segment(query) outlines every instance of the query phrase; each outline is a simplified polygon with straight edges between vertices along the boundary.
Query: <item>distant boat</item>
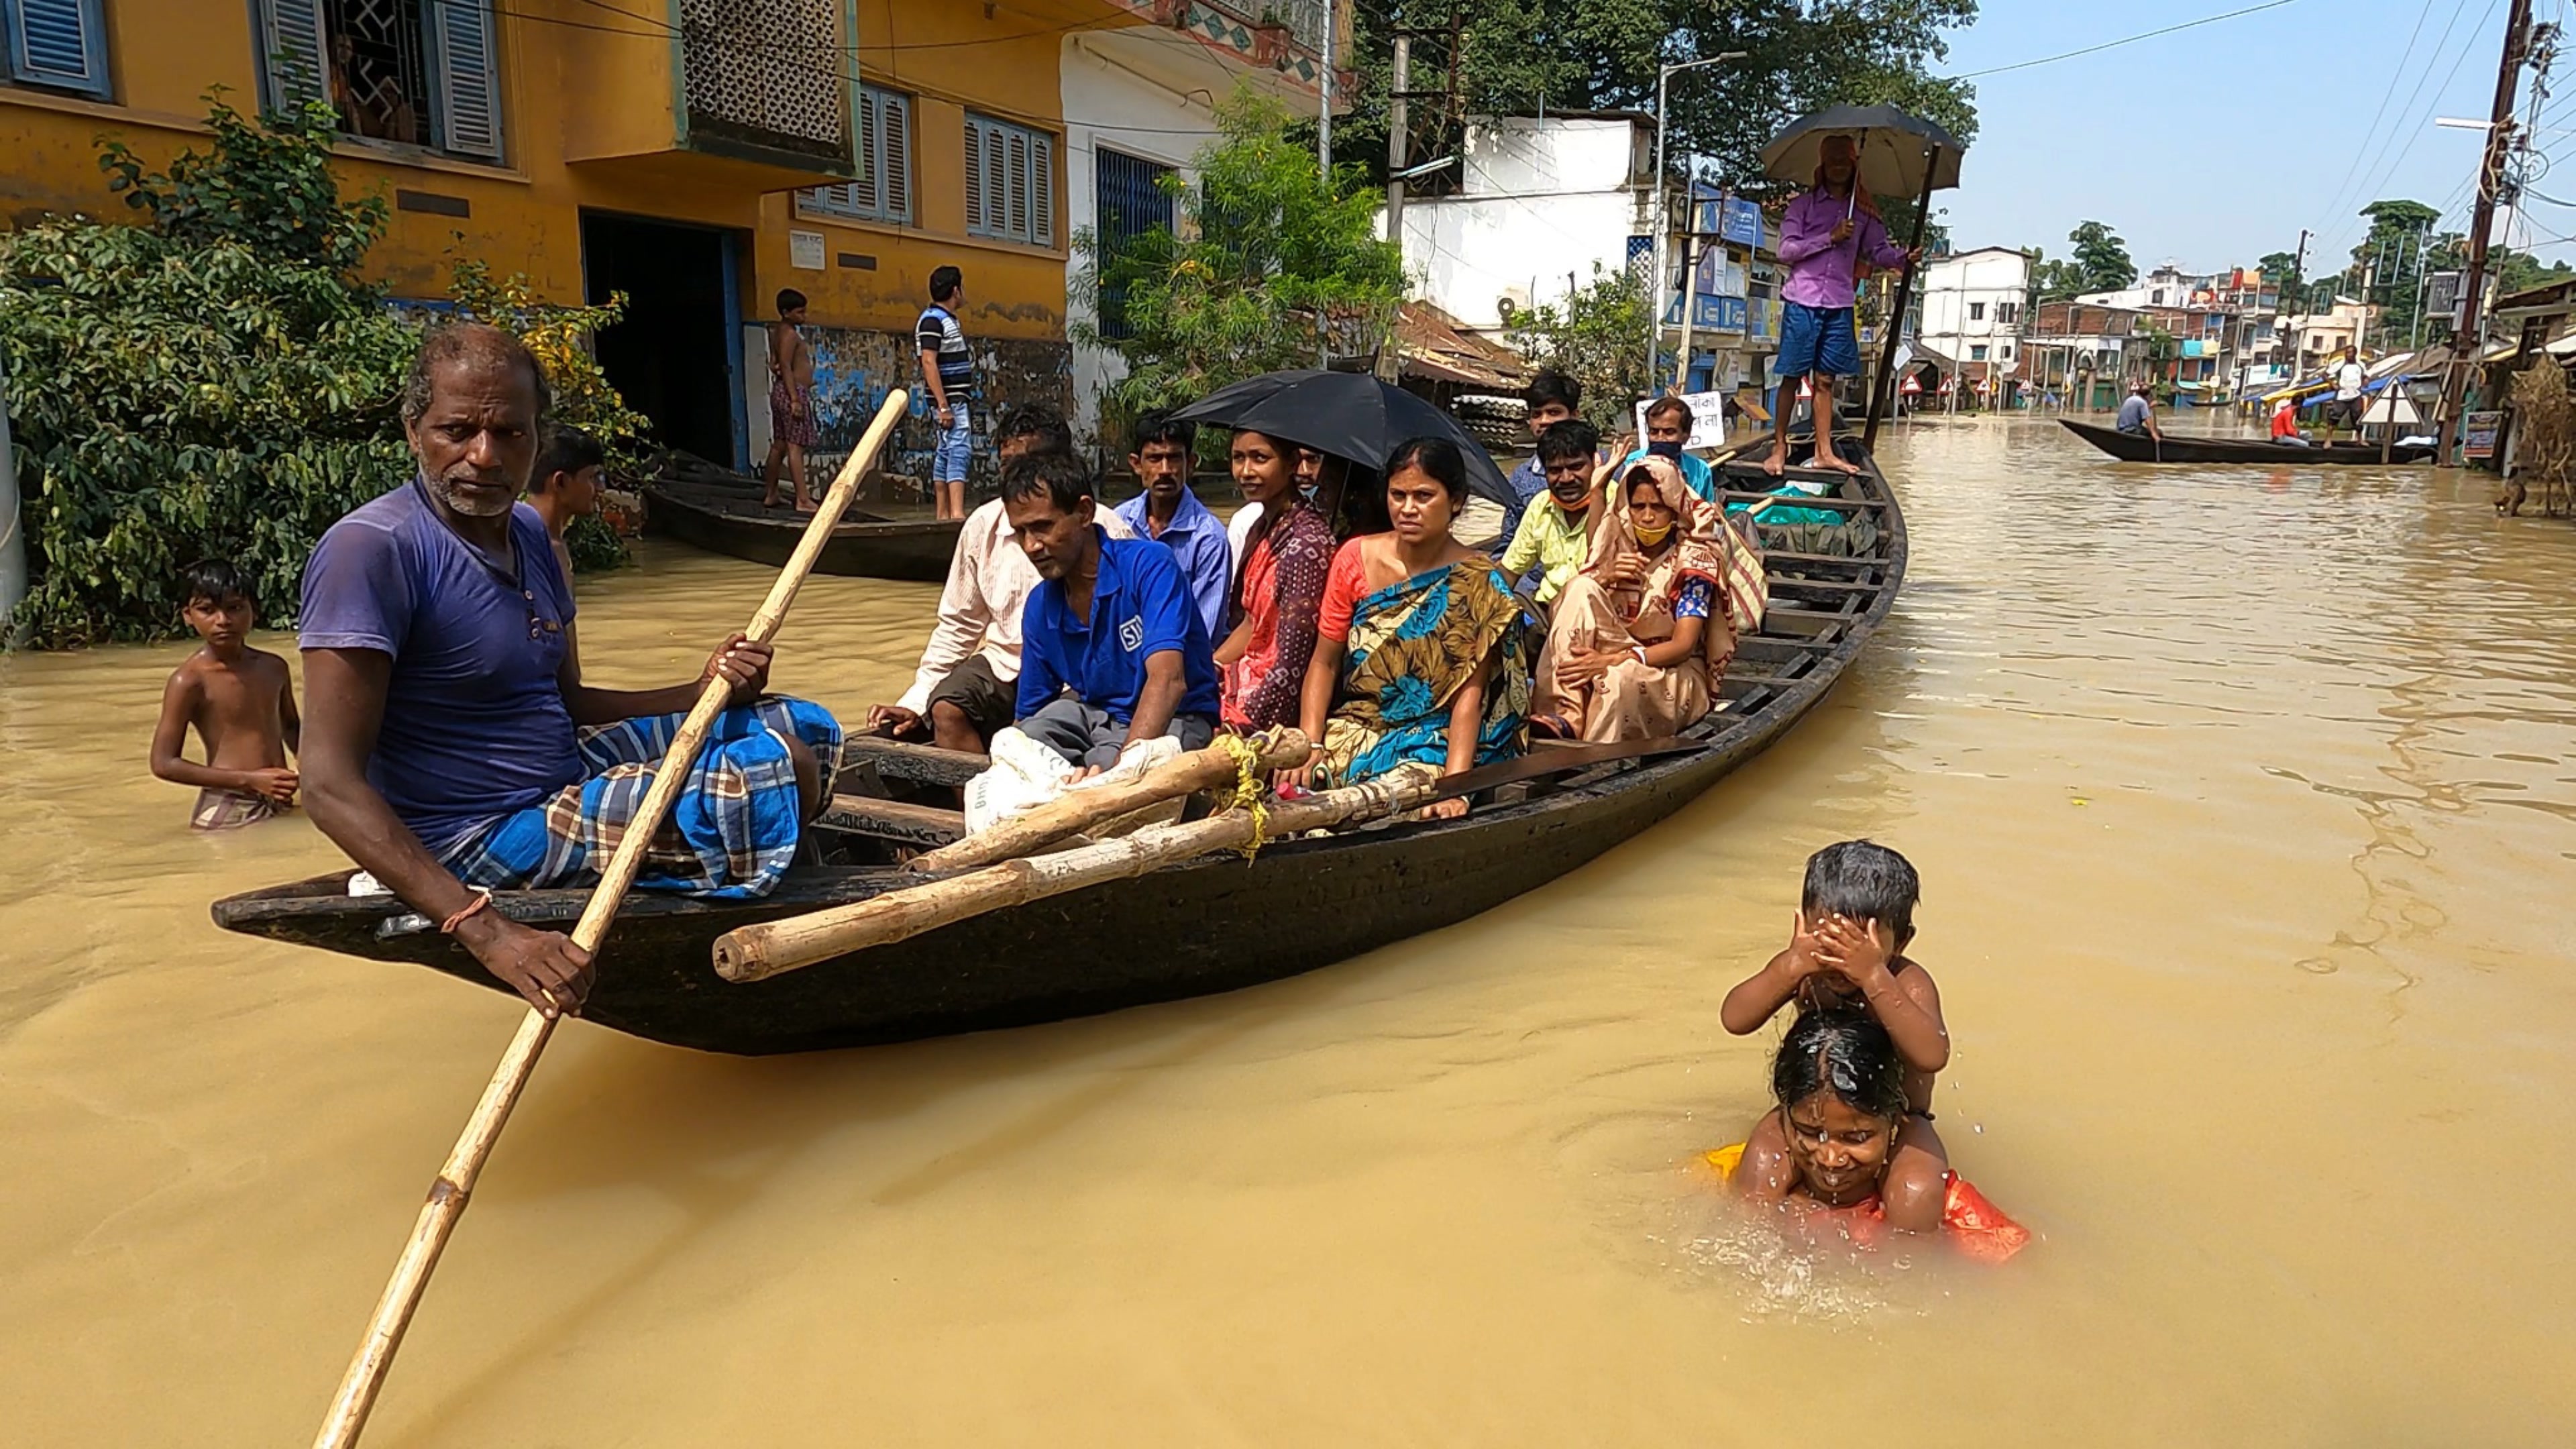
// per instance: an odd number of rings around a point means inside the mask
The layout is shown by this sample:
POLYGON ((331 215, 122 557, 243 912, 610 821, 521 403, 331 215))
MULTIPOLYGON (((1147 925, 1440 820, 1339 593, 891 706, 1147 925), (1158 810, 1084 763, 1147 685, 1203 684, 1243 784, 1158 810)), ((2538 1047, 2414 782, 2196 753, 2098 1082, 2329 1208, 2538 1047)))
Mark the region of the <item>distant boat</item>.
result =
MULTIPOLYGON (((793 551, 810 516, 787 506, 764 508, 756 481, 690 459, 669 474, 642 484, 648 529, 699 548, 773 566, 782 565, 793 551)), ((836 529, 815 566, 822 574, 936 582, 945 580, 961 526, 959 520, 891 519, 853 509, 836 529)))
POLYGON ((2222 439, 2167 435, 2160 440, 2146 435, 2060 418, 2061 425, 2080 438, 2121 461, 2175 464, 2316 464, 2347 465, 2410 464, 2432 460, 2439 448, 2431 444, 2392 445, 2383 461, 2380 445, 2364 443, 2301 445, 2246 439, 2222 439))

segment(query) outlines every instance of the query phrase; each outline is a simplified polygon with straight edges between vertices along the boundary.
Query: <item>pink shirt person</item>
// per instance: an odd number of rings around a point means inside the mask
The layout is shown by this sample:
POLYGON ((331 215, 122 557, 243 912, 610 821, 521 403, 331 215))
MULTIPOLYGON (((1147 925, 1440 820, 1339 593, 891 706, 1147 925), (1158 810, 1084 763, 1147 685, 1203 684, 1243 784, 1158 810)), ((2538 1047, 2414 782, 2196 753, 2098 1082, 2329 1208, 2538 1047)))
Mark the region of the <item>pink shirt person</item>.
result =
POLYGON ((1780 295, 1785 301, 1820 309, 1841 309, 1855 306, 1857 259, 1865 254, 1876 267, 1892 268, 1906 261, 1907 250, 1893 242, 1881 220, 1866 207, 1855 207, 1851 199, 1820 185, 1792 200, 1785 214, 1776 255, 1792 269, 1780 295), (1850 236, 1840 243, 1831 240, 1831 233, 1848 215, 1854 227, 1850 236))

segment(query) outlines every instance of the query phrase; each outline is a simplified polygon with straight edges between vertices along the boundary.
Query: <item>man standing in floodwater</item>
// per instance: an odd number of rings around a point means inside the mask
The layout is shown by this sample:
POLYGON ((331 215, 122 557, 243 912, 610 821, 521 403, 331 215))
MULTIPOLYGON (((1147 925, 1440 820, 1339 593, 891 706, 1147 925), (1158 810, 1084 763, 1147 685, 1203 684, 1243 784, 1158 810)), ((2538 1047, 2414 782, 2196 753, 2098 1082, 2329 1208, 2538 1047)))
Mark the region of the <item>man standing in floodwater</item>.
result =
POLYGON ((631 822, 679 725, 709 679, 722 677, 734 691, 645 859, 637 887, 735 899, 766 894, 792 860, 804 823, 827 797, 841 730, 818 706, 763 694, 773 650, 736 633, 721 643, 697 679, 651 691, 602 690, 583 681, 571 592, 537 512, 518 501, 529 481, 548 393, 535 359, 513 335, 478 323, 435 329, 421 344, 400 404, 417 475, 336 522, 315 549, 304 576, 301 644, 308 692, 300 778, 313 822, 363 870, 462 944, 488 971, 550 1015, 577 1010, 591 982, 589 955, 561 933, 531 929, 488 907, 493 889, 590 884, 631 822))
POLYGON ((1854 320, 1857 263, 1863 256, 1879 267, 1911 266, 1920 253, 1897 246, 1859 186, 1857 146, 1851 136, 1837 135, 1824 139, 1814 187, 1789 203, 1776 252, 1791 274, 1782 287, 1783 311, 1780 348, 1774 365, 1780 388, 1773 448, 1761 466, 1775 478, 1785 471, 1795 386, 1803 377, 1812 384, 1815 445, 1812 466, 1849 472, 1858 470, 1835 455, 1832 442, 1834 382, 1860 372, 1860 358, 1854 320))

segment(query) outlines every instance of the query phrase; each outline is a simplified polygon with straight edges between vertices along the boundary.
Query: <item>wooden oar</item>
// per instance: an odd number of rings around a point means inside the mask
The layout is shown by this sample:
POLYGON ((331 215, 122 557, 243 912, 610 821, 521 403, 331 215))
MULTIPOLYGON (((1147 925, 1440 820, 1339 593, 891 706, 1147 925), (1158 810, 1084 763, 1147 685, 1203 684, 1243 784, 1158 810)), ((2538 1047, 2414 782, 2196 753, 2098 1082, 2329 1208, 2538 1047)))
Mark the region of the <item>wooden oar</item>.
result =
MULTIPOLYGON (((358 1440, 433 1269, 462 1212, 483 1166, 551 1035, 555 1019, 533 1008, 524 1018, 435 1182, 314 1442, 317 1449, 345 1449, 358 1440)), ((708 731, 729 702, 731 684, 713 675, 677 732, 632 822, 626 827, 570 938, 585 951, 597 952, 708 731)), ((745 632, 752 642, 770 642, 869 467, 905 411, 907 394, 898 388, 887 396, 856 450, 852 452, 745 632)))
MULTIPOLYGON (((1237 755, 1221 744, 1165 761, 1128 785, 1070 790, 1048 802, 966 838, 922 854, 908 863, 907 869, 924 873, 972 868, 1031 853, 1100 824, 1197 791, 1234 782, 1242 769, 1237 755)), ((1270 771, 1304 764, 1312 753, 1305 735, 1294 729, 1280 729, 1240 743, 1255 752, 1254 768, 1264 786, 1270 771)))
POLYGON ((1699 741, 1669 738, 1547 750, 1447 777, 1378 781, 1270 804, 1259 818, 1249 811, 1228 811, 1198 822, 1152 827, 1133 835, 1049 855, 1017 858, 806 915, 737 928, 718 938, 713 953, 715 969, 726 981, 754 982, 875 946, 890 944, 966 918, 1118 879, 1141 876, 1161 866, 1251 844, 1257 834, 1274 839, 1383 817, 1516 781, 1578 771, 1615 760, 1705 748, 1699 741))

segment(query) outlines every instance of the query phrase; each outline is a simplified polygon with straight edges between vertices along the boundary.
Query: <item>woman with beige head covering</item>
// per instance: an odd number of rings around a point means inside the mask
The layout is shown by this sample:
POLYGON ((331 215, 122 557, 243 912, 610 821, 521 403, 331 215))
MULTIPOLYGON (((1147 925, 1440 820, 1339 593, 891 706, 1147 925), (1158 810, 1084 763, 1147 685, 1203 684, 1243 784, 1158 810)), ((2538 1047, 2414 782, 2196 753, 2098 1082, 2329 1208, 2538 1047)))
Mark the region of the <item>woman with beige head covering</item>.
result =
POLYGON ((1733 653, 1739 628, 1759 627, 1760 563, 1712 506, 1693 495, 1668 459, 1650 457, 1625 469, 1615 489, 1617 507, 1595 532, 1589 558, 1558 598, 1540 665, 1532 726, 1539 733, 1596 742, 1654 738, 1679 732, 1711 711, 1713 685, 1733 653))

